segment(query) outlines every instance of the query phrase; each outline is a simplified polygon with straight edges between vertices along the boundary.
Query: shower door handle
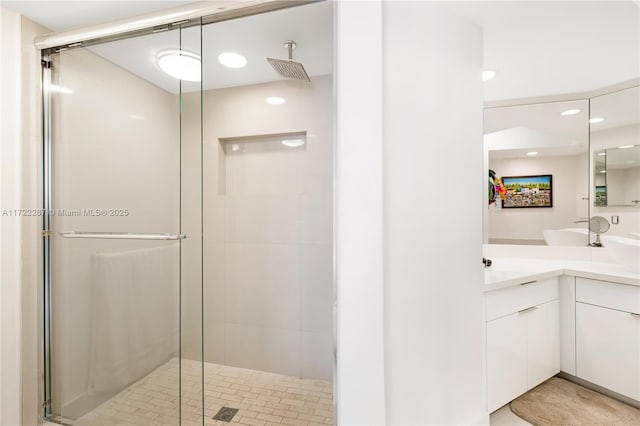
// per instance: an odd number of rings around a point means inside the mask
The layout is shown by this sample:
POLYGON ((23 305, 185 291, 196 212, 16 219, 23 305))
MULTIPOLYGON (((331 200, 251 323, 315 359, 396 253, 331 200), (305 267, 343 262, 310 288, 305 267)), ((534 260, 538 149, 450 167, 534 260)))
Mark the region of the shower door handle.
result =
POLYGON ((158 233, 154 234, 150 233, 128 233, 106 232, 87 232, 65 231, 58 234, 64 238, 87 239, 117 239, 140 240, 180 240, 188 238, 186 234, 164 234, 158 233))

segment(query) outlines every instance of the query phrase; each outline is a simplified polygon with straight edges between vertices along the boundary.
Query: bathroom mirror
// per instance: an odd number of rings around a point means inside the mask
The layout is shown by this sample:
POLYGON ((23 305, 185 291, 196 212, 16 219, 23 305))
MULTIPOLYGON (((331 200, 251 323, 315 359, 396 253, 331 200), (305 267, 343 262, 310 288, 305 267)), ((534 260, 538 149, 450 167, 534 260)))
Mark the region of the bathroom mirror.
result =
POLYGON ((590 121, 593 180, 594 208, 601 208, 640 207, 640 87, 636 86, 625 90, 621 90, 591 99, 591 117, 590 121))
MULTIPOLYGON (((588 99, 572 101, 552 102, 490 108, 484 110, 484 139, 485 167, 495 172, 497 178, 508 177, 527 177, 544 175, 552 177, 551 199, 548 207, 529 208, 535 204, 514 208, 504 208, 499 196, 496 202, 488 204, 485 217, 485 241, 492 244, 512 244, 545 245, 545 230, 576 229, 576 236, 584 245, 588 244, 585 222, 574 223, 589 217, 589 155, 588 99)), ((517 188, 518 194, 511 194, 517 190, 509 186, 507 196, 526 197, 525 191, 536 192, 539 188, 517 188)))
POLYGON ((594 205, 599 207, 612 206, 640 206, 640 145, 630 145, 623 148, 611 148, 593 152, 595 196, 594 205))

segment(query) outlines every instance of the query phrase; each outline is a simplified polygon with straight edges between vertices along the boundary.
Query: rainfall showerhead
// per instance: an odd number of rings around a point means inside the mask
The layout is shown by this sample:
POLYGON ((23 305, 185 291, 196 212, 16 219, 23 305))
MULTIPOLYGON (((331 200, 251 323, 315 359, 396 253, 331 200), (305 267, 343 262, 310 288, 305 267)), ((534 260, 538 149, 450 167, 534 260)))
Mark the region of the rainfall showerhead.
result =
POLYGON ((284 43, 284 47, 288 49, 288 60, 284 60, 271 58, 267 58, 268 61, 278 74, 285 78, 310 82, 310 79, 302 64, 298 62, 293 62, 293 51, 296 47, 296 42, 289 40, 284 43))

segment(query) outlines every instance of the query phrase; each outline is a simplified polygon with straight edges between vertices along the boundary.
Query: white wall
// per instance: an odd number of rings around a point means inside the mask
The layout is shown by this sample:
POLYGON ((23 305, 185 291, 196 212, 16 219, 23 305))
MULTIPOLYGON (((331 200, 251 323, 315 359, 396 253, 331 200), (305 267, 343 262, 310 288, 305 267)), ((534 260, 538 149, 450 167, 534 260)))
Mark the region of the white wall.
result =
POLYGON ((586 224, 577 224, 573 222, 588 216, 588 201, 582 199, 588 196, 588 168, 587 153, 577 156, 564 156, 500 159, 490 159, 489 168, 495 171, 498 177, 507 176, 552 174, 552 186, 553 208, 515 208, 509 209, 497 208, 493 203, 488 209, 487 213, 489 222, 488 227, 489 242, 511 240, 515 243, 519 240, 536 241, 543 243, 543 230, 576 227, 586 227, 586 224))
POLYGON ((0 220, 0 375, 0 425, 21 425, 21 316, 20 312, 21 302, 21 239, 20 232, 22 220, 18 217, 4 215, 5 210, 21 209, 21 188, 21 148, 21 25, 20 16, 0 6, 0 161, 0 209, 3 213, 0 220))
POLYGON ((482 97, 480 80, 482 40, 480 30, 443 12, 437 5, 424 3, 337 2, 337 80, 336 217, 338 321, 337 399, 339 424, 467 424, 488 422, 484 397, 481 288, 483 271, 480 265, 482 234, 482 97), (467 208, 452 217, 448 204, 459 199, 453 192, 439 192, 436 201, 419 190, 451 175, 451 170, 458 172, 451 184, 478 186, 464 194, 470 206, 478 206, 475 214, 467 208), (383 176, 380 165, 384 158, 385 257, 382 263, 382 235, 383 176), (380 327, 384 299, 384 336, 380 327), (379 277, 384 268, 384 288, 379 277), (428 221, 437 224, 425 231, 428 221), (379 346, 384 342, 384 359, 379 346), (469 126, 458 126, 461 119, 469 126))
POLYGON ((382 148, 382 1, 338 1, 336 5, 336 99, 335 225, 336 293, 337 322, 336 327, 337 350, 336 393, 338 425, 380 425, 386 423, 384 359, 383 308, 382 148))
MULTIPOLYGON (((23 368, 22 373, 23 396, 22 403, 23 424, 35 425, 42 412, 39 400, 39 392, 43 391, 41 383, 43 344, 40 334, 43 316, 41 300, 42 294, 42 238, 38 232, 42 222, 40 217, 24 217, 22 229, 22 355, 23 368)), ((50 32, 48 29, 22 17, 22 111, 23 115, 22 140, 22 199, 21 206, 28 209, 37 209, 41 207, 42 197, 42 172, 41 168, 42 150, 41 79, 40 52, 35 49, 33 41, 36 36, 50 32)))
POLYGON ((385 2, 383 6, 383 85, 384 244, 386 416, 388 424, 471 424, 487 422, 484 379, 482 309, 482 206, 484 182, 482 168, 482 36, 480 28, 461 18, 448 13, 442 4, 427 2, 385 2))
MULTIPOLYGON (((610 229, 606 235, 613 235, 628 236, 629 233, 635 233, 640 232, 640 207, 621 207, 617 206, 607 207, 599 207, 591 206, 591 216, 597 215, 602 216, 611 222, 614 215, 619 217, 619 224, 612 224, 610 229)), ((640 125, 627 126, 594 132, 591 135, 591 153, 604 149, 640 143, 640 125)), ((590 158, 591 170, 593 170, 593 158, 590 158)), ((592 199, 596 199, 592 188, 592 199)))

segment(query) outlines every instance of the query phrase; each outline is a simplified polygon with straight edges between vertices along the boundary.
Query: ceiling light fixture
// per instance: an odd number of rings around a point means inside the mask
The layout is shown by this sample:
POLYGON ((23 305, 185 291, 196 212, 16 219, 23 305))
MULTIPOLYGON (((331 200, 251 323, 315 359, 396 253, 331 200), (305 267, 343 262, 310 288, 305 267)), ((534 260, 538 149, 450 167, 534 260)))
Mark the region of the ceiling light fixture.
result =
POLYGON ((199 55, 182 50, 167 50, 157 54, 157 62, 159 67, 166 73, 171 76, 180 80, 196 82, 201 81, 201 60, 199 55))
POLYGON ((581 110, 579 109, 570 109, 565 111, 564 111, 560 114, 563 116, 568 116, 577 114, 581 112, 581 110))
POLYGON ((531 151, 533 152, 529 152, 525 155, 530 156, 534 156, 538 155, 538 152, 536 151, 531 151))
POLYGON ((299 147, 304 145, 305 143, 305 141, 301 139, 292 139, 288 140, 283 140, 282 143, 284 146, 291 147, 299 147))
POLYGON ((496 75, 496 71, 494 70, 488 69, 490 70, 484 70, 482 73, 482 79, 483 81, 487 81, 493 79, 496 75))
POLYGON ((283 98, 279 97, 267 97, 265 100, 268 104, 273 105, 280 105, 286 102, 287 101, 283 98))
POLYGON ((589 123, 594 124, 599 123, 605 120, 605 118, 601 117, 596 117, 589 119, 589 123))
POLYGON ((596 154, 599 156, 606 156, 606 152, 602 152, 600 153, 596 154))
POLYGON ((223 52, 218 57, 218 61, 223 65, 230 68, 244 68, 247 64, 247 59, 243 56, 237 53, 229 52, 223 52))
POLYGON ((626 145, 622 146, 617 147, 620 149, 625 149, 632 148, 635 146, 633 145, 626 145))
POLYGON ((606 173, 606 170, 602 170, 598 173, 606 173))

